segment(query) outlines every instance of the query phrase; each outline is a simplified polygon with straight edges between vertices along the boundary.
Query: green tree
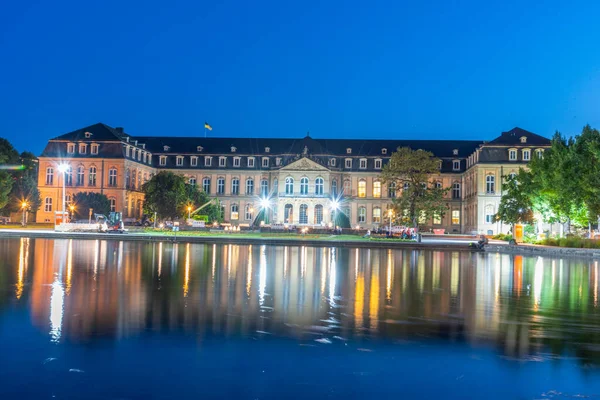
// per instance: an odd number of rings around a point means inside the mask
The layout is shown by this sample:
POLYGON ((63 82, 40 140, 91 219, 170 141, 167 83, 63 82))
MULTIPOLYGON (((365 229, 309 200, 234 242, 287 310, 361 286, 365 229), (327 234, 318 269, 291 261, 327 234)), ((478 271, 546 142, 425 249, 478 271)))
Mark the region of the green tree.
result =
POLYGON ((9 200, 5 208, 6 212, 15 212, 21 209, 22 202, 27 202, 27 209, 34 212, 38 210, 41 204, 41 198, 37 184, 37 159, 31 152, 23 152, 20 156, 21 165, 19 169, 15 169, 13 173, 13 185, 9 196, 9 200))
POLYGON ((9 203, 11 190, 15 181, 15 177, 13 173, 9 172, 14 170, 13 168, 18 167, 19 163, 19 155, 10 142, 4 138, 0 138, 0 166, 5 167, 0 170, 0 209, 4 212, 10 212, 10 210, 4 210, 5 206, 9 203))
POLYGON ((142 187, 145 197, 144 208, 146 213, 151 214, 157 213, 159 218, 169 218, 174 219, 181 215, 185 212, 186 202, 190 201, 194 202, 190 198, 195 195, 193 191, 186 187, 185 177, 168 171, 162 171, 155 175, 147 182, 142 187))
MULTIPOLYGON (((533 223, 534 221, 533 205, 531 193, 523 190, 519 182, 519 177, 509 178, 504 187, 505 193, 501 199, 496 217, 502 221, 513 225, 521 223, 528 224, 533 223)), ((518 175, 524 180, 529 174, 522 169, 518 175)))
POLYGON ((198 212, 199 215, 208 215, 208 223, 218 222, 222 222, 223 218, 220 208, 220 203, 217 199, 211 199, 206 192, 199 190, 195 185, 185 184, 185 195, 186 197, 183 206, 182 214, 187 217, 187 207, 191 206, 193 211, 211 201, 212 200, 212 204, 207 205, 198 212))
POLYGON ((110 202, 107 196, 103 194, 92 192, 79 192, 74 195, 72 200, 75 207, 75 219, 87 219, 89 215, 89 210, 92 209, 94 214, 103 214, 108 215, 110 211, 110 202))
POLYGON ((432 153, 422 150, 413 150, 407 147, 402 147, 392 154, 389 163, 385 165, 380 176, 384 183, 389 184, 395 183, 397 188, 402 188, 400 195, 393 199, 393 208, 396 214, 404 216, 405 220, 417 229, 420 222, 437 215, 443 217, 448 208, 445 196, 451 188, 439 188, 429 183, 431 175, 439 173, 440 167, 440 160, 434 157, 432 153))

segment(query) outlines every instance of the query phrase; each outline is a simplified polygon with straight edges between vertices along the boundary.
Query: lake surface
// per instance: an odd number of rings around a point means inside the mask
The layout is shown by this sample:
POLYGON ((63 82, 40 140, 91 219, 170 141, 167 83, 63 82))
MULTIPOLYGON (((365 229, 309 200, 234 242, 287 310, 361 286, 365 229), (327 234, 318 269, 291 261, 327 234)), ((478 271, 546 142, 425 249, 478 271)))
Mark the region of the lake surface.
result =
POLYGON ((0 399, 61 398, 121 399, 216 398, 264 399, 301 398, 368 399, 430 398, 555 399, 600 397, 600 317, 597 262, 461 252, 364 249, 120 242, 116 241, 27 239, 0 239, 0 399))

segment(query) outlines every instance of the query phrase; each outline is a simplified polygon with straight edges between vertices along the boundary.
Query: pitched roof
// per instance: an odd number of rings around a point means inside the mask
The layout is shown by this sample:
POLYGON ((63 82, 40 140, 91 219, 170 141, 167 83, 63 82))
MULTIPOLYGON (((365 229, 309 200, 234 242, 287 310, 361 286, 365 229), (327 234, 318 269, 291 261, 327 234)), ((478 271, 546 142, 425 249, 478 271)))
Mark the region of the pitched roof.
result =
POLYGON ((97 123, 92 125, 67 133, 52 139, 53 140, 66 140, 73 141, 86 139, 94 141, 120 141, 129 136, 119 131, 118 128, 114 128, 102 123, 97 123), (85 134, 87 132, 91 133, 91 137, 87 138, 85 134))
POLYGON ((506 132, 503 132, 499 137, 488 143, 488 144, 507 145, 515 144, 540 145, 550 145, 550 139, 544 137, 528 131, 518 127, 516 127, 506 132), (527 138, 525 143, 521 143, 521 137, 525 137, 527 138))

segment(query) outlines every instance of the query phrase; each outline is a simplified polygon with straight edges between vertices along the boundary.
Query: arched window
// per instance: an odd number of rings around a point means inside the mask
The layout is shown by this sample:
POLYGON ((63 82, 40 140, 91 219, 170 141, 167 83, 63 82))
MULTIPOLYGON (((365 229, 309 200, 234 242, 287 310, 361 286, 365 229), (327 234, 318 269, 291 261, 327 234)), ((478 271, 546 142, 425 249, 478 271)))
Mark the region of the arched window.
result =
POLYGON ((114 187, 118 186, 117 185, 117 170, 116 168, 112 168, 110 169, 109 170, 109 174, 108 185, 114 187))
POLYGON ((373 184, 373 197, 376 198, 381 198, 381 182, 379 181, 375 181, 373 184))
POLYGON ((275 178, 273 181, 273 191, 277 196, 278 190, 278 179, 275 178))
POLYGON ((52 167, 48 167, 46 170, 46 185, 53 185, 53 183, 54 171, 52 167))
MULTIPOLYGON (((84 166, 80 165, 82 166, 78 166, 77 170, 76 185, 79 186, 84 186, 85 182, 85 170, 84 166)), ((127 179, 129 179, 129 175, 127 175, 127 179)))
POLYGON ((116 210, 116 199, 114 198, 109 198, 110 204, 110 210, 111 212, 115 212, 116 210))
POLYGON ((217 180, 217 194, 224 194, 225 190, 225 179, 221 177, 220 176, 217 180))
POLYGON ((489 224, 494 223, 495 215, 494 210, 494 206, 490 204, 489 204, 485 206, 485 222, 489 224))
POLYGON ((358 208, 358 223, 365 223, 366 219, 366 208, 362 206, 358 208))
POLYGON ((388 197, 391 198, 395 198, 396 196, 396 183, 394 182, 390 182, 390 183, 388 186, 388 197))
POLYGON ((287 177, 285 180, 285 194, 288 195, 292 195, 294 191, 294 179, 291 177, 287 177))
POLYGON ((211 179, 207 177, 204 177, 202 183, 203 186, 202 187, 204 192, 208 194, 210 193, 211 189, 211 179))
POLYGON ((248 195, 252 195, 254 190, 254 181, 252 178, 248 178, 246 181, 246 194, 248 195))
POLYGON ((139 170, 137 174, 138 176, 138 181, 137 185, 138 189, 141 189, 142 183, 142 172, 140 171, 139 170))
POLYGON ((196 186, 197 182, 197 180, 195 176, 193 176, 189 178, 188 183, 188 184, 192 186, 196 186))
POLYGON ((307 195, 308 193, 308 183, 309 181, 307 177, 302 177, 300 183, 300 194, 303 195, 307 195))
POLYGON ((321 177, 315 179, 315 195, 323 195, 324 191, 324 182, 323 178, 319 178, 321 177))
POLYGON ((486 176, 486 192, 489 193, 494 193, 495 191, 495 176, 492 174, 490 174, 486 176))
POLYGON ((515 179, 517 174, 515 172, 511 172, 510 174, 509 172, 509 179, 515 180, 513 179, 515 179))
POLYGON ((358 197, 364 198, 365 196, 366 198, 366 181, 364 180, 360 180, 358 183, 358 197))
POLYGON ((314 211, 314 224, 318 225, 322 224, 323 220, 323 206, 319 204, 315 206, 314 211))
POLYGON ((308 206, 305 204, 301 204, 299 210, 299 223, 302 224, 307 224, 308 222, 308 206))
POLYGON ((134 168, 134 170, 132 170, 131 181, 131 188, 134 189, 136 188, 137 176, 137 172, 134 168))
POLYGON ((454 182, 452 188, 452 198, 455 199, 460 199, 461 197, 461 190, 460 183, 458 182, 454 182))
POLYGON ((332 196, 337 197, 337 181, 338 180, 334 179, 331 182, 331 192, 332 196))
POLYGON ((250 221, 253 219, 253 215, 254 209, 252 205, 250 204, 246 204, 245 207, 245 220, 250 221))
POLYGON ((284 208, 284 222, 287 223, 293 223, 293 205, 289 204, 286 204, 284 208))
POLYGON ((407 191, 410 187, 410 184, 408 182, 404 182, 403 187, 403 191, 407 191))
POLYGON ((261 182, 261 195, 264 197, 268 196, 268 180, 266 179, 262 179, 261 182))
POLYGON ((89 181, 89 186, 96 186, 96 178, 97 170, 95 166, 91 166, 89 169, 89 178, 88 183, 89 181))
POLYGON ((238 205, 234 203, 234 204, 231 205, 231 220, 238 220, 239 218, 239 210, 238 205))
POLYGON ((73 184, 73 170, 71 166, 69 164, 66 169, 64 178, 65 180, 65 185, 68 186, 72 186, 73 184))
POLYGON ((442 189, 442 182, 438 181, 437 181, 434 183, 434 187, 437 189, 442 189))
POLYGON ((237 195, 239 194, 239 190, 240 182, 238 178, 233 178, 231 182, 232 182, 231 193, 233 195, 237 195))
POLYGON ((45 198, 44 207, 44 211, 47 212, 52 212, 52 199, 51 197, 47 197, 45 198))
POLYGON ((380 222, 381 224, 381 208, 377 207, 373 208, 373 223, 379 224, 380 222))
POLYGON ((348 178, 347 180, 344 180, 343 187, 343 194, 347 196, 349 196, 351 195, 352 185, 351 187, 351 182, 348 178))

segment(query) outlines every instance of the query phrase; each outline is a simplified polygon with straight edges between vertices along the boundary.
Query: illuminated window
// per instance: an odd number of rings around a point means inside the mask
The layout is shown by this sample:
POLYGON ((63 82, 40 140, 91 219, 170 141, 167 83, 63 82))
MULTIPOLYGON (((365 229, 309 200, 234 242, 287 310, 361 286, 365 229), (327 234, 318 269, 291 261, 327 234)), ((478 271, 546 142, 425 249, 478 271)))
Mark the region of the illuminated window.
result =
POLYGON ((358 183, 358 197, 366 197, 366 181, 364 180, 360 180, 358 183))
POLYGON ((441 214, 439 213, 434 213, 433 216, 433 224, 436 225, 440 225, 441 223, 441 214))
POLYGON ((381 208, 377 207, 376 206, 373 210, 373 223, 381 223, 381 208))
POLYGON ((324 182, 323 178, 320 178, 320 177, 315 180, 315 195, 323 195, 324 191, 324 182))
POLYGON ((373 184, 373 197, 376 198, 380 198, 381 196, 381 182, 377 181, 376 180, 373 184))
POLYGON ((460 211, 458 210, 453 210, 451 216, 452 214, 452 224, 455 225, 459 225, 460 223, 460 211))
POLYGON ((232 204, 231 207, 231 220, 238 220, 239 218, 239 209, 237 204, 232 204))

